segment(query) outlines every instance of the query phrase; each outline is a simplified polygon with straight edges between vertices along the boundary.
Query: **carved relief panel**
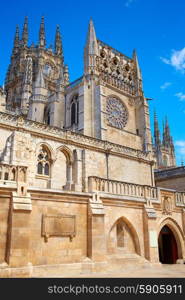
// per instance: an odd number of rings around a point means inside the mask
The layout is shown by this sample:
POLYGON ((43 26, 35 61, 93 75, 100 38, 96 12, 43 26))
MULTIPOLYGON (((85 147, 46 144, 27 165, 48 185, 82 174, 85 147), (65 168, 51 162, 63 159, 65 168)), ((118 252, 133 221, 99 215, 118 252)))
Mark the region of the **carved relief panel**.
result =
POLYGON ((76 234, 76 216, 74 215, 69 215, 60 214, 56 215, 43 215, 42 222, 42 236, 46 237, 45 238, 46 243, 47 242, 49 237, 53 236, 64 237, 69 237, 71 241, 72 239, 76 234))
POLYGON ((172 214, 173 209, 172 202, 172 198, 168 196, 163 196, 162 199, 162 208, 163 214, 170 215, 172 214))

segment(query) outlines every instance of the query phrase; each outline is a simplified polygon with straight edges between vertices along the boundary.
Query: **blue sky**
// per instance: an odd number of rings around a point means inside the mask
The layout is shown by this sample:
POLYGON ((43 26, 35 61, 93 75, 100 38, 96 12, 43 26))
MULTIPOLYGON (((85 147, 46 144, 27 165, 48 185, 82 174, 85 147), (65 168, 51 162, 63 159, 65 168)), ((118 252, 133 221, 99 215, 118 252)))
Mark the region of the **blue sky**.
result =
POLYGON ((156 110, 161 128, 163 119, 168 116, 172 135, 173 135, 176 147, 176 151, 177 163, 180 164, 182 159, 185 161, 185 44, 185 0, 117 0, 69 1, 55 0, 51 1, 35 0, 30 1, 16 0, 9 0, 11 1, 1 3, 0 34, 0 85, 3 84, 7 67, 9 63, 15 30, 16 23, 22 27, 24 16, 28 15, 29 21, 29 43, 38 41, 38 33, 41 16, 44 15, 48 46, 54 42, 55 28, 58 23, 62 32, 65 61, 69 66, 70 76, 71 81, 81 76, 83 69, 83 49, 85 42, 89 19, 92 17, 95 25, 97 37, 103 41, 127 55, 131 56, 134 48, 136 48, 143 77, 144 90, 145 96, 155 99, 150 101, 151 125, 153 124, 153 113, 155 108, 156 110))

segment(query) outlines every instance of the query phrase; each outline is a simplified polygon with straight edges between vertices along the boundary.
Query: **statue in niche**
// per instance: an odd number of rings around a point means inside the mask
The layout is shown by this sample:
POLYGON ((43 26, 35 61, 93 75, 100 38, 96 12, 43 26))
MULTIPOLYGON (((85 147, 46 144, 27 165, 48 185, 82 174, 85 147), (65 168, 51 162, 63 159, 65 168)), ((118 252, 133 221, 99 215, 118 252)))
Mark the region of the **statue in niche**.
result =
POLYGON ((122 247, 120 248, 124 247, 124 224, 121 220, 121 222, 117 223, 116 229, 117 233, 116 231, 117 237, 117 247, 122 247))
POLYGON ((165 196, 163 200, 163 214, 171 215, 172 213, 172 202, 170 197, 165 196))

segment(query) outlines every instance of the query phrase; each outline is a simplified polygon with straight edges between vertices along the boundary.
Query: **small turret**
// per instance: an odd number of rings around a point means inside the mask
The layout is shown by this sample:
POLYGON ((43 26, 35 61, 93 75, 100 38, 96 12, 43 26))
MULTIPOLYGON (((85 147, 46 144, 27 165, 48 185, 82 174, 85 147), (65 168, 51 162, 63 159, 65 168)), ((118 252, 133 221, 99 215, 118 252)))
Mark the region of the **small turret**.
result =
POLYGON ((158 123, 157 116, 156 112, 154 112, 154 138, 155 146, 156 148, 160 148, 161 143, 160 136, 160 132, 158 123))
POLYGON ((19 27, 17 24, 16 29, 14 41, 13 52, 12 50, 13 55, 17 53, 20 45, 19 31, 19 27))
POLYGON ((60 32, 59 25, 57 25, 55 39, 55 54, 60 55, 64 54, 63 53, 62 48, 62 41, 60 32))
POLYGON ((22 40, 22 44, 23 46, 27 46, 28 40, 28 17, 25 17, 24 25, 23 25, 22 40))
POLYGON ((46 44, 45 31, 44 21, 44 17, 42 17, 41 20, 40 28, 39 33, 39 47, 44 48, 45 48, 46 44))
POLYGON ((143 89, 142 82, 142 78, 141 69, 140 69, 137 55, 136 51, 134 48, 133 55, 133 59, 135 64, 136 72, 136 86, 138 90, 138 95, 141 95, 143 93, 142 90, 143 89))

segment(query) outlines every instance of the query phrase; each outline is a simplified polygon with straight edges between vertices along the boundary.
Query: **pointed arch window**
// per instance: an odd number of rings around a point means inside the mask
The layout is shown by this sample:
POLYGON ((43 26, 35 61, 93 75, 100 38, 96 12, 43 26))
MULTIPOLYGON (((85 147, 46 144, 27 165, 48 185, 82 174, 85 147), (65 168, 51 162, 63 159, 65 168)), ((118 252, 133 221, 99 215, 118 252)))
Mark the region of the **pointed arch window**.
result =
POLYGON ((37 157, 37 174, 42 175, 49 176, 50 174, 51 163, 51 159, 50 154, 48 150, 45 146, 41 146, 41 149, 40 147, 39 153, 37 157))
POLYGON ((77 125, 79 121, 79 99, 78 95, 74 95, 76 96, 73 96, 71 103, 71 108, 70 106, 71 112, 71 126, 75 124, 77 125))
POLYGON ((50 125, 51 121, 51 112, 49 107, 47 105, 44 110, 44 122, 45 124, 50 125))

